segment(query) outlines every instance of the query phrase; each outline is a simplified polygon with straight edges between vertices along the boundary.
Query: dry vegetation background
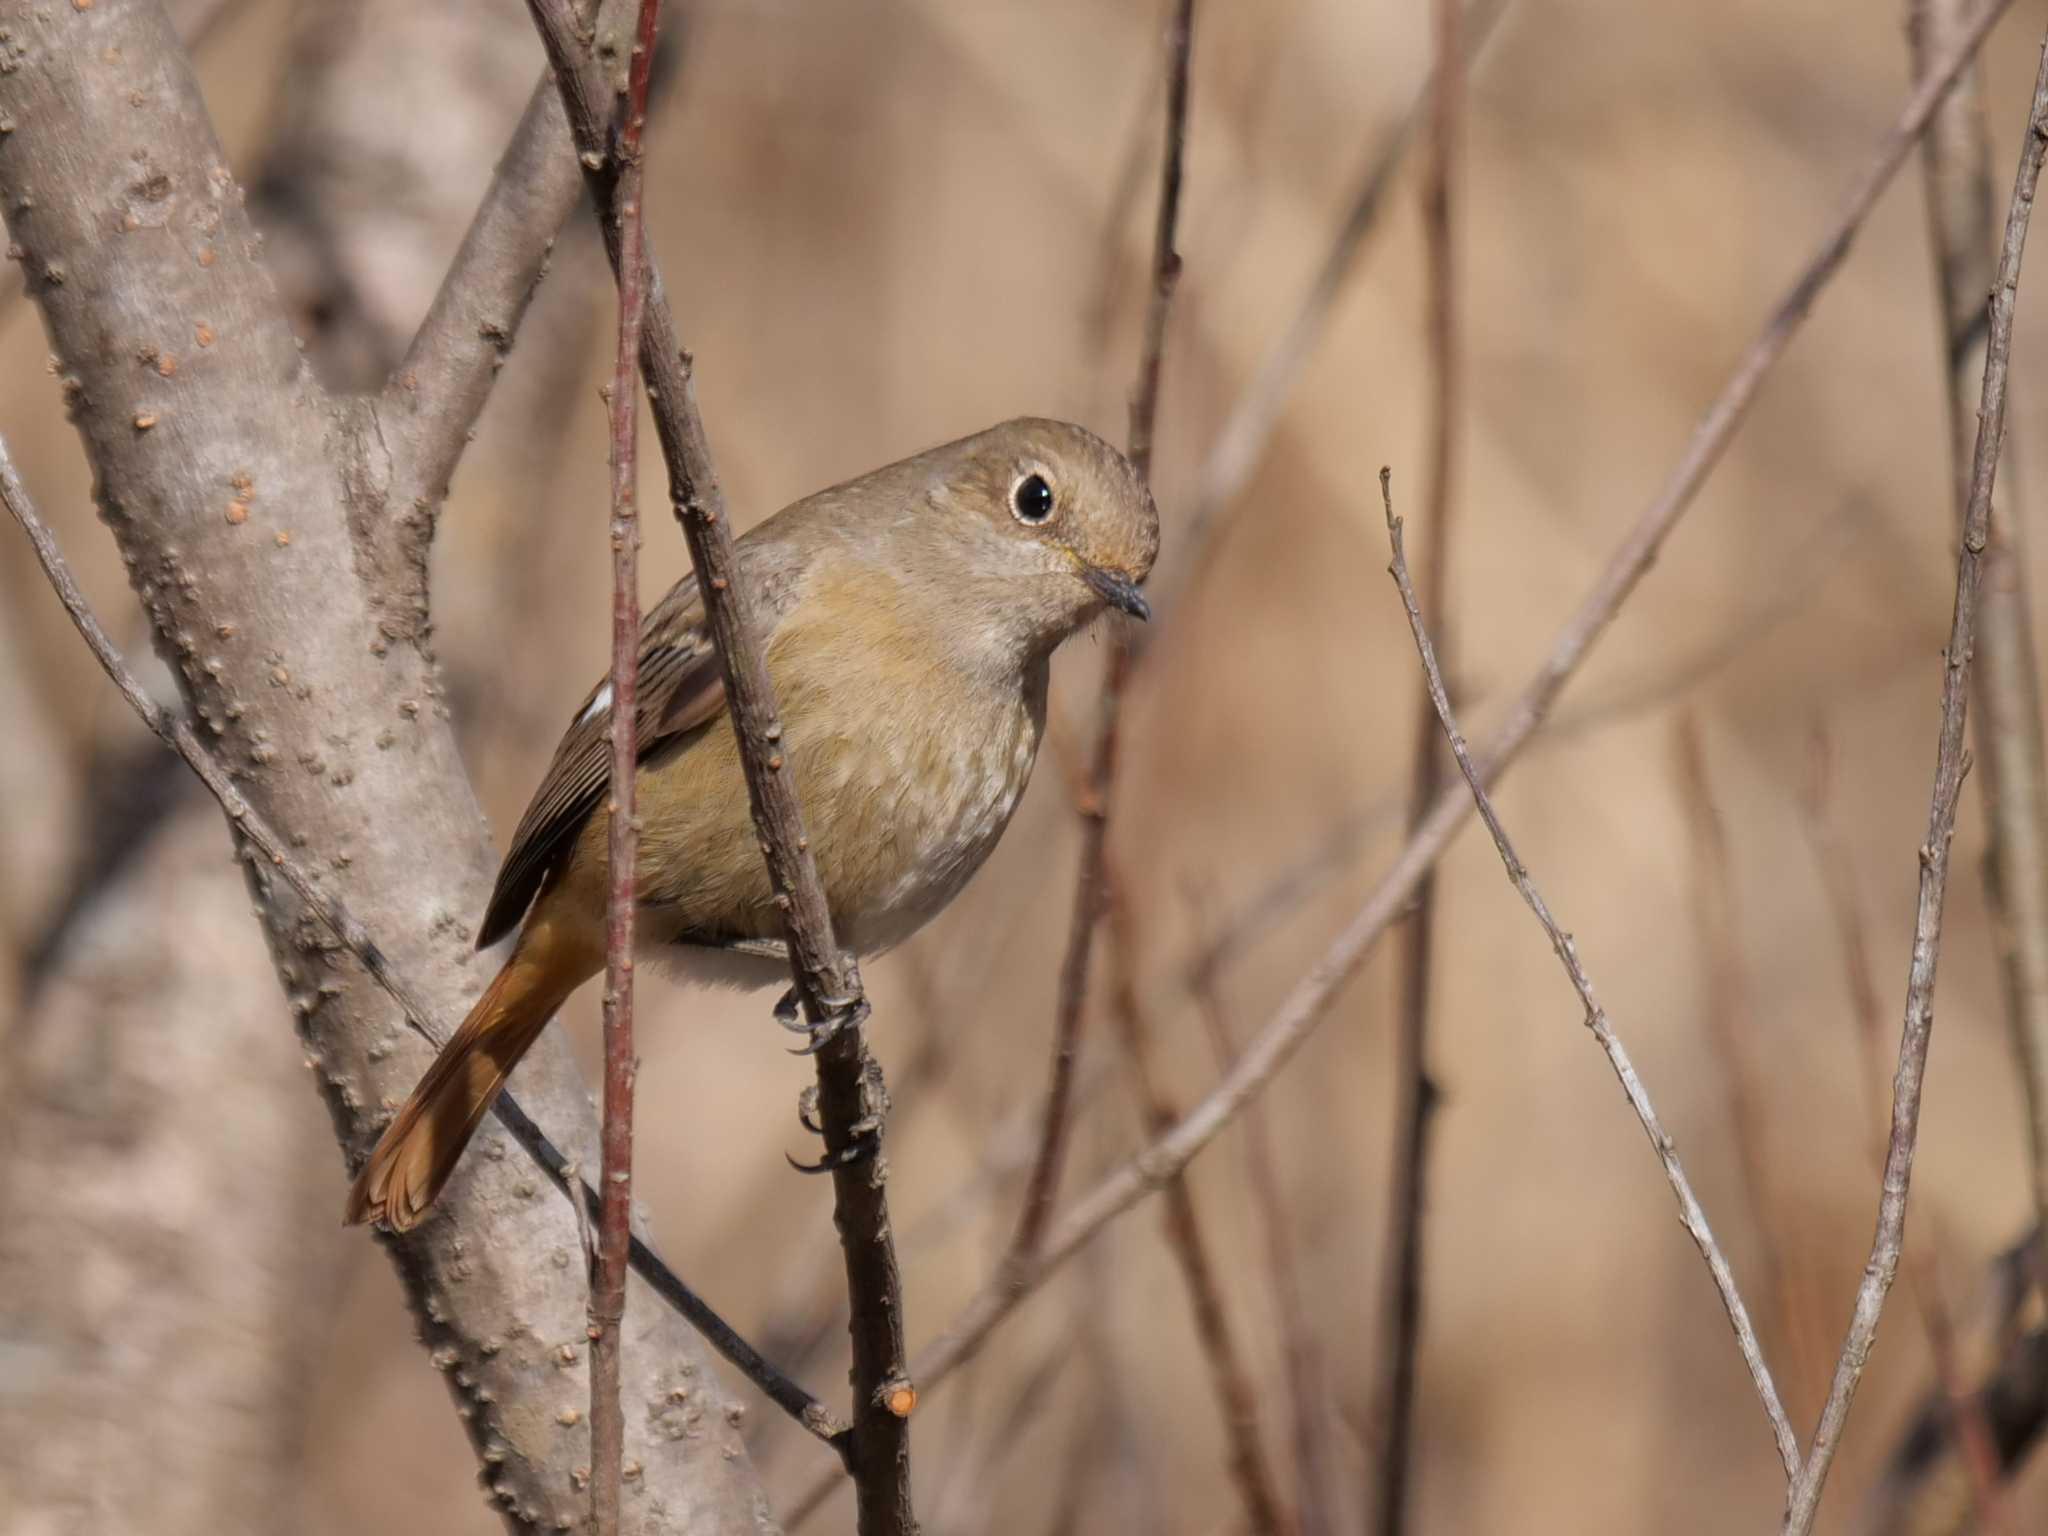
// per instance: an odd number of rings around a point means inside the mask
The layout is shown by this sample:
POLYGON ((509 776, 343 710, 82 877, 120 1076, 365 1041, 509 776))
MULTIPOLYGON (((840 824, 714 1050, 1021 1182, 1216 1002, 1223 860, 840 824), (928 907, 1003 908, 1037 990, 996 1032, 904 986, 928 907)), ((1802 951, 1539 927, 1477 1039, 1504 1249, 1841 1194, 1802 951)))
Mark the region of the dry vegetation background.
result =
MULTIPOLYGON (((1874 1218, 1871 1099, 1807 804, 1817 732, 1830 744, 1826 816, 1847 849, 1890 1050, 1904 975, 1954 563, 1939 333, 1918 164, 1896 183, 1685 525, 1499 801, 1603 990, 1738 1269, 1802 1436, 1817 1412, 1874 1218), (1685 731, 1696 731, 1707 794, 1684 771, 1685 731)), ((0 594, 0 1101, 18 1133, 64 1149, 63 1192, 0 1218, 43 1235, 9 1250, 12 1286, 73 1296, 86 1362, 144 1289, 187 1286, 221 1301, 202 1337, 164 1340, 181 1409, 152 1444, 99 1448, 112 1478, 159 1482, 169 1529, 195 1456, 264 1468, 277 1530, 490 1533, 470 1454, 375 1244, 337 1226, 344 1176, 212 810, 99 678, 18 542, 6 540, 0 594), (165 1274, 132 1235, 137 1208, 172 1233, 209 1220, 208 1168, 239 1150, 264 1164, 290 1263, 165 1274), (293 1374, 262 1443, 209 1449, 205 1368, 279 1307, 296 1319, 293 1374), (188 1030, 246 1034, 242 1073, 188 1083, 183 1117, 161 1108, 188 1030), (136 1169, 119 1153, 145 1133, 163 1150, 136 1169)), ((1063 415, 1120 438, 1150 238, 1150 188, 1120 204, 1122 167, 1157 134, 1156 4, 678 2, 683 46, 650 133, 649 214, 735 514, 748 522, 808 491, 1013 413, 1063 415)), ((1474 72, 1461 198, 1467 382, 1452 600, 1469 727, 1521 676, 1663 474, 1766 306, 1801 263, 1907 86, 1902 6, 1516 0, 1474 72)), ((1445 1092, 1433 1169, 1415 1528, 1431 1533, 1762 1529, 1781 1507, 1773 1449, 1697 1255, 1541 937, 1471 827, 1441 867, 1434 1067, 1445 1092)), ((1159 640, 1131 700, 1115 856, 1134 877, 1144 999, 1186 1101, 1216 1072, 1185 970, 1220 921, 1290 867, 1318 868, 1304 900, 1237 949, 1219 984, 1227 1017, 1246 1034, 1325 943, 1398 842, 1418 670, 1390 582, 1375 477, 1385 463, 1411 516, 1424 507, 1423 266, 1411 156, 1287 415, 1197 584, 1163 594, 1159 640)), ((1198 18, 1189 178, 1156 473, 1169 550, 1214 432, 1313 273, 1361 165, 1414 95, 1428 65, 1427 6, 1338 0, 1216 1, 1198 18)), ((931 1533, 1235 1530, 1219 1417, 1151 1205, 1115 1226, 917 1414, 919 1505, 931 1533)), ((602 373, 611 348, 609 284, 579 218, 457 480, 433 568, 439 651, 491 825, 509 829, 606 646, 602 373)), ((1014 1219, 1016 1129, 1039 1101, 1078 835, 1059 757, 1048 754, 1012 833, 964 899, 904 952, 869 968, 877 1045, 897 1087, 890 1159, 914 1350, 983 1279, 1014 1219)), ((845 1371, 827 1187, 787 1171, 807 1065, 784 1055, 763 999, 705 995, 644 983, 638 1187, 677 1266, 816 1388, 845 1371)), ((1387 945, 1267 1097, 1318 1355, 1339 1527, 1363 1518, 1390 1151, 1392 949, 1387 945)), ((1911 1229, 1962 1316, 2029 1213, 2022 1122, 1984 904, 1981 801, 1965 796, 1911 1229)), ((357 288, 411 329, 539 63, 539 46, 508 3, 503 36, 471 61, 514 80, 503 116, 462 126, 419 101, 420 137, 449 180, 404 232, 361 214, 331 247, 274 237, 288 273, 342 251, 357 288)), ((138 653, 147 637, 89 493, 34 313, 14 301, 0 326, 0 422, 96 602, 138 653)), ((206 42, 199 67, 238 173, 255 184, 289 119, 290 5, 251 0, 206 42)), ((1260 1372, 1268 1449, 1289 1475, 1278 1333, 1236 1126, 1195 1165, 1233 1313, 1260 1372)), ((1847 1532, 1932 1371, 1905 1287, 1895 1295, 1822 1523, 1847 1532)), ((2022 287, 2013 426, 2022 527, 2048 471, 2048 311, 2022 287)), ((2001 205, 2046 6, 2023 3, 1992 36, 1983 77, 2001 205)), ((1107 1031, 1096 1026, 1070 1191, 1134 1146, 1140 1133, 1107 1031)), ((747 1428, 772 1494, 785 1502, 827 1458, 756 1401, 747 1428)), ((1054 704, 1079 743, 1103 647, 1063 655, 1054 704)), ((665 519, 649 525, 650 595, 687 567, 665 519)), ((2017 1483, 2014 1530, 2048 1519, 2040 1466, 2017 1483)), ((595 987, 566 1016, 594 1064, 595 987)), ((813 1528, 848 1528, 843 1493, 813 1528)))

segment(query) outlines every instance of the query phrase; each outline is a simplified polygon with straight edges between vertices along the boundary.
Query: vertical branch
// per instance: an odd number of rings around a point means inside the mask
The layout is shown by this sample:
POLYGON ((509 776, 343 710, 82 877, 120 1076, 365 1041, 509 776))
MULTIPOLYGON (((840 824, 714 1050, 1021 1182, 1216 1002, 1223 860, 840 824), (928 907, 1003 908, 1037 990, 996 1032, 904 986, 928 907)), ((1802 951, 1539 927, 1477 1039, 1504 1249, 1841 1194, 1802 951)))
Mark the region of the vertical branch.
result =
MULTIPOLYGON (((881 1146, 888 1096, 861 1024, 868 1010, 857 967, 840 948, 791 776, 784 773, 783 726, 754 617, 756 596, 741 570, 695 392, 691 359, 682 347, 652 251, 642 243, 646 312, 640 355, 675 509, 720 657, 729 711, 772 891, 784 916, 794 991, 817 1040, 818 1115, 824 1134, 848 1286, 854 1408, 848 1460, 856 1483, 860 1536, 901 1536, 916 1529, 910 1486, 908 1420, 917 1398, 906 1367, 902 1290, 886 1193, 887 1162, 881 1146)), ((571 0, 527 0, 560 88, 615 275, 623 272, 620 171, 606 133, 607 82, 571 0)))
POLYGON ((611 494, 610 537, 613 565, 606 985, 603 1000, 604 1071, 598 1233, 590 1286, 592 1487, 594 1520, 599 1536, 618 1536, 624 1438, 619 1351, 630 1235, 634 1078, 633 998, 638 832, 636 805, 639 628, 637 471, 638 359, 645 307, 642 137, 660 0, 640 0, 622 124, 616 137, 619 179, 615 216, 620 226, 617 345, 610 394, 611 494))
MULTIPOLYGON (((1083 834, 1080 868, 1058 991, 1053 1057, 1040 1143, 1009 1254, 1013 1263, 1027 1260, 1039 1247, 1056 1195, 1068 1137, 1075 1066, 1097 925, 1105 906, 1104 850, 1118 755, 1120 708, 1134 658, 1128 626, 1118 624, 1113 635, 1097 709, 1097 730, 1082 800, 1083 834)), ((1188 109, 1193 0, 1177 0, 1167 37, 1168 79, 1165 138, 1154 245, 1153 282, 1136 385, 1130 406, 1128 454, 1142 479, 1149 483, 1166 327, 1182 263, 1174 244, 1181 200, 1188 109)))
MULTIPOLYGON (((1282 1353, 1290 1400, 1290 1437, 1295 1461, 1297 1525, 1303 1536, 1325 1536, 1330 1527, 1327 1457, 1323 1437, 1323 1377, 1312 1315, 1303 1296, 1288 1197, 1281 1179, 1264 1105, 1256 1101, 1246 1106, 1243 1128, 1244 1159, 1261 1238, 1274 1310, 1281 1330, 1282 1353)), ((1204 967, 1192 979, 1193 997, 1211 1043, 1219 1073, 1228 1071, 1238 1051, 1213 968, 1204 967)))
POLYGON ((1900 1259, 1931 1029, 1933 1000, 1950 855, 1958 799, 1969 763, 1963 743, 1980 586, 1990 527, 1992 493, 2004 436, 2007 380, 2018 277, 2032 205, 2048 142, 2048 49, 2044 47, 2005 227, 1995 286, 1991 289, 1988 336, 1970 485, 1957 563, 1954 608, 1943 679, 1936 765, 1926 836, 1918 851, 1920 869, 1918 901, 1877 1224, 1849 1328, 1807 1461, 1792 1486, 1784 1527, 1787 1536, 1805 1536, 1811 1526, 1900 1259))
POLYGON ((1678 770, 1691 834, 1694 865, 1688 873, 1697 929, 1706 949, 1709 976, 1706 1011, 1708 1035, 1723 1072, 1727 1123, 1735 1148, 1743 1194, 1758 1245, 1759 1265, 1763 1272, 1763 1333, 1774 1336, 1772 1353, 1782 1362, 1790 1359, 1790 1380, 1809 1385, 1818 1381, 1825 1359, 1808 1311, 1799 1305, 1807 1290, 1793 1287, 1789 1266, 1773 1226, 1778 1202, 1764 1122, 1753 1086, 1760 1078, 1751 1047, 1751 999, 1744 981, 1731 854, 1726 824, 1715 798, 1697 716, 1689 711, 1681 717, 1676 736, 1678 770))
MULTIPOLYGON (((1184 1169, 1169 1175, 1163 1190, 1165 1232, 1187 1291, 1199 1345, 1208 1364, 1224 1424, 1230 1473, 1237 1487, 1246 1529, 1254 1536, 1283 1536, 1294 1529, 1279 1498, 1263 1445, 1257 1414, 1258 1395, 1224 1303, 1211 1251, 1184 1169)), ((1177 1122, 1180 1113, 1160 1079, 1149 1026, 1138 998, 1128 900, 1121 881, 1113 881, 1106 921, 1111 931, 1114 1014, 1147 1137, 1161 1136, 1177 1122)))
MULTIPOLYGON (((1867 1108, 1871 1116, 1870 1164, 1881 1171, 1888 1137, 1884 1107, 1883 1010, 1868 964, 1869 949, 1858 907, 1858 889, 1846 848, 1830 820, 1831 749, 1824 725, 1817 719, 1812 733, 1811 768, 1802 808, 1808 841, 1820 871, 1833 920, 1852 1011, 1867 1108)), ((1954 1323, 1944 1298, 1933 1256, 1943 1247, 1940 1228, 1923 1200, 1922 1222, 1929 1231, 1929 1243, 1905 1256, 1906 1281, 1919 1313, 1939 1388, 1936 1413, 1960 1452, 1965 1475, 1965 1503, 1988 1536, 2008 1536, 2010 1524, 1999 1488, 1999 1453, 1981 1402, 1971 1391, 1957 1356, 1954 1323)), ((1883 1500, 1895 1510, 1903 1501, 1883 1500)))
MULTIPOLYGON (((1423 874, 1405 932, 1401 959, 1396 1051, 1396 1141, 1373 1416, 1380 1432, 1380 1461, 1373 1527, 1379 1536, 1398 1536, 1406 1527, 1424 1288, 1423 1273, 1429 1133, 1440 1090, 1428 1072, 1427 1032, 1435 919, 1435 869, 1423 874)), ((1464 0, 1434 0, 1435 65, 1429 105, 1429 137, 1422 198, 1427 270, 1428 352, 1432 389, 1427 546, 1423 552, 1424 601, 1431 613, 1447 616, 1459 378, 1453 197, 1465 71, 1461 40, 1464 0)), ((1408 826, 1411 836, 1427 815, 1442 782, 1437 722, 1425 690, 1414 722, 1408 826)), ((1448 617, 1439 617, 1440 648, 1448 656, 1451 630, 1448 617)))
MULTIPOLYGON (((1992 526, 1984 555, 1975 681, 1982 783, 1990 835, 1984 876, 2027 1117, 2031 1184, 2037 1224, 2048 1226, 2048 767, 2044 767, 2042 702, 2024 574, 2023 519, 2006 516, 1992 526)), ((1972 69, 1960 80, 1931 124, 1921 150, 1941 314, 1946 396, 1948 400, 1956 516, 1964 516, 1970 487, 1977 387, 1985 365, 1984 296, 1993 282, 1995 260, 1990 154, 1972 69)), ((1964 0, 1909 0, 1909 32, 1916 76, 1949 44, 1967 20, 1964 0)), ((2006 507, 2016 505, 2017 487, 2010 443, 1998 467, 2006 507)))

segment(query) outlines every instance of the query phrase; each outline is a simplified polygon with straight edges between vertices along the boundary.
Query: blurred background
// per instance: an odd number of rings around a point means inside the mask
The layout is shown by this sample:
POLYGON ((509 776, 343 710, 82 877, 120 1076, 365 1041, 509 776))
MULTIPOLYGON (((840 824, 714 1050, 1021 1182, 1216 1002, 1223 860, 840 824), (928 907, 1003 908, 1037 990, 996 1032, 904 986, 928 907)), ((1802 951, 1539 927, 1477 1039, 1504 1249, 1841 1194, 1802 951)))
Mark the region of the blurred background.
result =
MULTIPOLYGON (((1875 1219, 1875 1092, 1857 987, 1874 988, 1886 1064, 1896 1044, 1955 567, 1942 329, 1918 162, 1901 173, 1695 507, 1498 801, 1630 1047, 1737 1270, 1802 1440, 1817 1415, 1875 1219)), ((23 1313, 87 1363, 53 1418, 43 1469, 154 1485, 162 1530, 237 1528, 236 1507, 313 1534, 495 1531, 464 1437, 376 1244, 335 1224, 345 1177, 214 810, 107 687, 18 544, 0 568, 0 1278, 23 1313), (219 1403, 112 1450, 93 1371, 131 1380, 137 1365, 219 1403), (229 1146, 260 1148, 271 1181, 229 1242, 193 1244, 205 1168, 229 1146)), ((1154 476, 1168 543, 1154 642, 1131 690, 1112 844, 1130 899, 1137 989, 1176 1102, 1190 1105, 1331 939, 1401 842, 1419 672, 1391 582, 1376 477, 1384 463, 1419 540, 1430 420, 1417 150, 1405 152, 1281 418, 1192 573, 1173 549, 1215 443, 1429 73, 1429 7, 1373 0, 1199 6, 1185 213, 1154 476)), ((1067 416, 1121 441, 1150 261, 1164 9, 1156 0, 884 0, 860 7, 674 0, 649 153, 648 214, 735 516, 749 523, 802 494, 1015 413, 1067 416)), ((1910 84, 1903 6, 1512 0, 1472 68, 1458 205, 1465 375, 1448 616, 1472 734, 1532 669, 1838 207, 1910 84)), ((1431 1028, 1435 1118, 1411 1529, 1437 1533, 1765 1529, 1783 1504, 1778 1461, 1710 1284, 1563 977, 1481 833, 1468 826, 1441 866, 1431 1028)), ((319 367, 337 382, 377 382, 421 316, 542 62, 517 0, 184 0, 206 95, 319 367)), ((1262 1102, 1276 1189, 1254 1178, 1243 1121, 1198 1160, 1191 1179, 1282 1494, 1324 1531, 1360 1528, 1379 1478, 1376 1395, 1394 1133, 1396 950, 1390 938, 1262 1102)), ((1011 1232, 1044 1075, 1079 842, 1074 796, 1105 647, 1098 637, 1061 654, 1053 742, 1010 836, 955 908, 867 975, 893 1091, 892 1188, 914 1351, 980 1286, 1011 1232)), ((1121 1219, 918 1410, 915 1464, 927 1532, 1239 1531, 1220 1415, 1155 1200, 1121 1219)), ((571 227, 455 484, 434 563, 435 637, 480 794, 503 840, 607 649, 603 375, 612 350, 610 281, 585 217, 571 227)), ((1893 1456, 1937 1383, 1929 1333, 1947 1317, 1971 1382, 2001 1353, 1996 1260, 2031 1224, 2025 1121, 1986 904, 1984 807, 1974 779, 1964 798, 1909 1239, 1920 1266, 1896 1289, 1822 1517, 1827 1531, 1897 1529, 1908 1506, 1968 1529, 1968 1492, 1898 1494, 1893 1456)), ((703 995, 645 977, 637 1183, 670 1259, 747 1333, 830 1400, 844 1382, 843 1290, 825 1185, 787 1170, 808 1063, 786 1056, 763 999, 703 995)), ((94 600, 133 656, 148 642, 13 273, 0 306, 0 422, 94 600)), ((1143 1138, 1097 966, 1069 1195, 1143 1138)), ((1998 504, 2027 534, 2048 463, 2048 307, 2022 283, 2011 429, 2020 469, 1998 504)), ((2001 212, 2048 5, 2026 0, 1991 34, 1981 81, 2001 212)), ((780 1509, 830 1457, 751 1397, 749 1441, 780 1509)), ((2048 1521, 2048 1474, 2034 1457, 2002 1495, 2007 1530, 2048 1521)), ((649 521, 647 597, 687 568, 671 526, 649 521)), ((596 988, 565 1019, 594 1062, 596 988)), ((851 1528, 843 1489, 808 1528, 851 1528)))

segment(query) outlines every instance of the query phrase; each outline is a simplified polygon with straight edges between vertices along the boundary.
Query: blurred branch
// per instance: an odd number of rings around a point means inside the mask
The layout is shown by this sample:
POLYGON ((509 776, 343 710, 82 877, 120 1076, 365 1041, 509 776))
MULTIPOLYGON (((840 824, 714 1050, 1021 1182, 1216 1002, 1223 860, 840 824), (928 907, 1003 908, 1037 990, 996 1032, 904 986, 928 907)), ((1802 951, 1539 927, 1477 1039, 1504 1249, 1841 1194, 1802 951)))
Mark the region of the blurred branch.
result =
POLYGON ((1955 814, 1968 764, 1964 739, 1982 563, 1989 536, 1993 488, 2004 437, 2007 381, 2017 283, 2032 202, 2048 143, 2048 49, 2044 47, 1992 290, 1977 438, 1957 565, 1955 605, 1944 670, 1936 767, 1926 836, 1919 849, 1919 896, 1877 1226, 1848 1332, 1806 1465, 1794 1481, 1784 1528, 1788 1536, 1808 1533, 1899 1263, 1918 1128, 1921 1095, 1933 1020, 1932 1007, 1955 814))
MULTIPOLYGON (((1109 895, 1104 868, 1106 838, 1115 785, 1122 700, 1133 662, 1133 641, 1128 623, 1115 624, 1097 707, 1096 732, 1082 804, 1082 850, 1068 938, 1060 974, 1051 1068, 1040 1145, 1006 1263, 1026 1263, 1039 1247, 1057 1193, 1071 1118, 1071 1099, 1096 929, 1109 895)), ((1153 282, 1136 385, 1130 407, 1128 452, 1142 480, 1149 482, 1167 322, 1182 263, 1174 245, 1179 214, 1187 132, 1193 0, 1176 0, 1167 38, 1166 124, 1153 254, 1153 282)))
MULTIPOLYGON (((1430 1134, 1440 1090, 1429 1072, 1428 1033, 1436 910, 1434 868, 1420 880, 1402 935, 1394 1059, 1396 1107, 1385 1277, 1380 1306, 1376 1372, 1370 1396, 1380 1449, 1373 1529, 1380 1536, 1401 1536, 1407 1522, 1424 1294, 1424 1256, 1430 1134)), ((1450 646, 1449 566, 1454 544, 1454 485, 1460 382, 1454 197, 1464 92, 1465 62, 1461 37, 1463 0, 1432 0, 1434 57, 1422 199, 1425 245, 1431 416, 1424 582, 1450 646)), ((1437 726, 1426 695, 1418 700, 1411 745, 1407 831, 1414 833, 1442 784, 1437 726)))
MULTIPOLYGON (((1020 1304, 1105 1227, 1151 1194, 1197 1154, 1259 1094, 1314 1030, 1472 810, 1471 797, 1454 785, 1447 787, 1354 916, 1295 985, 1215 1088, 1169 1131, 1113 1170, 1048 1226, 1043 1242, 1028 1263, 998 1265, 996 1273, 914 1362, 928 1392, 973 1352, 1020 1304)), ((1536 671, 1516 694, 1477 758, 1481 782, 1495 782, 1530 740, 1685 512, 1814 303, 1843 262, 1856 234, 1957 75, 2011 0, 1988 0, 1987 7, 1945 62, 1910 93, 1829 230, 1739 360, 1659 493, 1632 526, 1536 671)), ((815 1508, 837 1478, 827 1475, 791 1509, 815 1508)))
MULTIPOLYGON (((1184 1169, 1170 1177, 1164 1189, 1163 1225, 1186 1289, 1200 1347, 1207 1363, 1223 1421, 1230 1470, 1251 1536, 1282 1536, 1295 1530, 1281 1503, 1263 1446, 1257 1411, 1259 1397, 1226 1308, 1207 1237, 1184 1169)), ((1162 1083, 1150 1033, 1133 980, 1134 947, 1128 900, 1122 880, 1112 877, 1107 915, 1112 951, 1112 1007, 1145 1134, 1154 1138, 1167 1132, 1180 1116, 1162 1083)))
POLYGON ((607 897, 600 1195, 594 1253, 589 1254, 590 1390, 593 1523, 599 1536, 619 1536, 624 1449, 619 1356, 630 1232, 635 1076, 634 975, 639 827, 636 806, 638 751, 637 712, 640 617, 638 553, 641 539, 637 499, 638 360, 645 311, 643 143, 650 73, 661 0, 640 0, 626 90, 616 137, 616 216, 619 229, 617 336, 609 402, 611 516, 607 532, 612 558, 607 897))
POLYGON ((1792 1387, 1817 1382, 1823 1368, 1821 1349, 1789 1283, 1788 1264, 1775 1229, 1777 1211, 1765 1119, 1752 1092, 1752 1005, 1744 979, 1734 874, 1726 822, 1715 797, 1697 716, 1689 711, 1678 719, 1676 742, 1680 787, 1691 834, 1693 865, 1685 882, 1693 898, 1695 927, 1706 951, 1708 1034, 1725 1079, 1726 1115, 1764 1280, 1761 1332, 1775 1335, 1772 1352, 1783 1365, 1789 1358, 1792 1387))
MULTIPOLYGON (((2025 573, 2023 517, 2006 515, 1992 525, 1983 563, 1975 678, 1981 780, 1990 834, 1984 876, 1993 937, 2000 956, 2012 1042, 2027 1112, 2029 1164, 2036 1225, 2048 1223, 2048 767, 2044 767, 2042 704, 2025 573)), ((1994 280, 1993 197, 1990 154, 1973 71, 1967 72, 1935 118, 1920 151, 1938 283, 1944 382, 1948 404, 1956 518, 1964 517, 1971 481, 1977 385, 1985 373, 1987 341, 1983 301, 1994 280)), ((1967 14, 1962 0, 1910 0, 1908 31, 1916 73, 1961 30, 1967 14)), ((2007 442, 1997 471, 2007 509, 2019 504, 2012 443, 2007 442)))
POLYGON ((1661 1124, 1646 1089, 1599 1002, 1570 935, 1556 922, 1515 850, 1488 797, 1483 779, 1454 717, 1403 553, 1402 522, 1393 513, 1389 471, 1380 471, 1392 557, 1391 568, 1421 660, 1434 709, 1480 815, 1513 882, 1543 928, 1585 1011, 1585 1024, 1603 1050, 1656 1152, 1679 1207, 1681 1221, 1706 1263, 1768 1419, 1788 1479, 1800 1473, 1799 1449, 1727 1260, 1714 1237, 1678 1157, 1673 1140, 1661 1124))
MULTIPOLYGON (((1264 1103, 1256 1100, 1245 1109, 1242 1129, 1246 1177, 1258 1226, 1274 1312, 1279 1325, 1290 1404, 1290 1437, 1295 1457, 1297 1523, 1303 1536, 1327 1536, 1332 1524, 1329 1509, 1329 1475, 1323 1429, 1325 1395, 1312 1314, 1301 1285, 1288 1194, 1282 1181, 1264 1103)), ((1227 1071, 1237 1049, 1214 973, 1204 973, 1193 983, 1194 1001, 1212 1045, 1218 1071, 1227 1071)))
MULTIPOLYGON (((1426 111, 1437 98, 1435 70, 1419 84, 1412 99, 1373 145, 1346 210, 1314 279, 1303 294, 1285 331, 1269 348, 1250 386, 1240 394, 1214 440, 1201 472, 1174 558, 1175 568, 1192 579, 1206 557, 1217 517, 1241 495, 1282 417, 1291 393, 1319 341, 1367 236, 1377 226, 1389 186, 1426 111)), ((1470 67, 1512 0, 1470 0, 1458 24, 1460 72, 1470 67)))
MULTIPOLYGON (((887 1163, 881 1145, 888 1096, 860 1025, 868 1009, 856 967, 838 945, 791 778, 782 773, 781 725, 754 617, 754 592, 738 570, 732 535, 695 396, 690 360, 681 347, 653 251, 644 247, 646 312, 640 360, 677 512, 723 667, 726 696, 772 887, 784 911, 795 993, 817 1041, 818 1103, 847 1273, 853 1350, 854 1420, 850 1443, 862 1536, 887 1536, 915 1530, 909 1471, 908 1420, 917 1398, 904 1364, 902 1293, 886 1196, 887 1163)), ((608 83, 569 0, 528 0, 554 70, 615 275, 623 273, 621 166, 611 141, 608 83)))

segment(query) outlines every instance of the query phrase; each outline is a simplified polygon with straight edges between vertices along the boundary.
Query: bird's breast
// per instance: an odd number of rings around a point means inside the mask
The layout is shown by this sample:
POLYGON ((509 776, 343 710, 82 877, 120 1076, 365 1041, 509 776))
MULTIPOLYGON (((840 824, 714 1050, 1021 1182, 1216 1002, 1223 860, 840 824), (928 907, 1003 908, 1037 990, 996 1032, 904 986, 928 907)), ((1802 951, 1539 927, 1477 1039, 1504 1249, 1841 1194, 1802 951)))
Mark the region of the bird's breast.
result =
POLYGON ((1043 730, 1043 698, 1022 687, 997 698, 962 696, 935 708, 932 701, 905 700, 869 720, 859 738, 828 746, 817 796, 806 790, 805 801, 835 808, 816 839, 822 872, 842 937, 859 953, 874 954, 904 941, 957 895, 999 841, 1029 781, 1043 730))

